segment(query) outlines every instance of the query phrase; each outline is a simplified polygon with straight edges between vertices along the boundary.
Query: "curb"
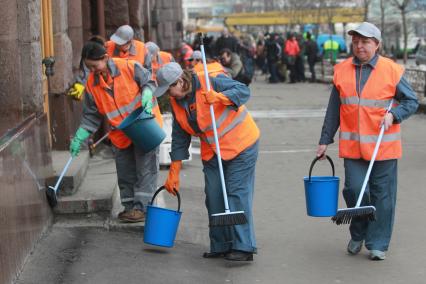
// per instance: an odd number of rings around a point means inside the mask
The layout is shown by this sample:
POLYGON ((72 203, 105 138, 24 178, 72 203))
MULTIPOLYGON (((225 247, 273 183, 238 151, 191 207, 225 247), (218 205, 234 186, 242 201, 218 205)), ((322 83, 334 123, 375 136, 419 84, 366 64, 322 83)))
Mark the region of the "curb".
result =
POLYGON ((109 212, 99 212, 97 213, 89 213, 67 214, 59 215, 55 216, 55 220, 53 226, 63 228, 87 228, 100 229, 108 231, 119 232, 129 232, 140 233, 142 238, 143 231, 144 233, 145 222, 133 223, 122 223, 117 219, 109 216, 109 212))

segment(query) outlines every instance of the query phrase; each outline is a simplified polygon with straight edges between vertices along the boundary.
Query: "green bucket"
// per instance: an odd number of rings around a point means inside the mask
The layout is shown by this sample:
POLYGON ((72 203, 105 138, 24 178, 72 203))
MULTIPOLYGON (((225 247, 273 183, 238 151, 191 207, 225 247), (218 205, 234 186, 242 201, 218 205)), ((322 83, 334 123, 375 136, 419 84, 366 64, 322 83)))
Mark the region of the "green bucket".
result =
POLYGON ((142 107, 141 107, 134 110, 129 116, 125 118, 117 128, 123 131, 128 138, 132 141, 134 145, 140 149, 145 152, 149 152, 158 147, 165 138, 166 134, 162 128, 158 124, 153 115, 144 112, 142 107))

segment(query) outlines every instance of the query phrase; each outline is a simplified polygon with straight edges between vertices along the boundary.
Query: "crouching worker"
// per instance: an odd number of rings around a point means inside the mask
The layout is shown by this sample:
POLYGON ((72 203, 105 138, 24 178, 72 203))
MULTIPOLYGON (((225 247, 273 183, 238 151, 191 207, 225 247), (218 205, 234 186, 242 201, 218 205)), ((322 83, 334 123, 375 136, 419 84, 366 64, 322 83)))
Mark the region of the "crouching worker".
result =
POLYGON ((208 215, 225 212, 221 184, 211 119, 209 108, 213 105, 217 121, 218 133, 229 206, 231 211, 244 211, 249 223, 241 225, 222 227, 210 227, 209 235, 210 239, 210 251, 203 254, 204 258, 214 258, 223 257, 228 260, 239 261, 252 261, 256 246, 252 214, 252 206, 254 187, 255 169, 258 153, 258 141, 260 134, 259 129, 244 105, 250 97, 250 92, 247 86, 222 75, 210 78, 212 90, 207 93, 203 72, 194 73, 190 71, 183 71, 178 63, 169 63, 160 68, 157 73, 158 87, 153 96, 160 96, 165 93, 169 93, 174 118, 172 134, 171 166, 165 186, 170 193, 174 194, 174 190, 179 191, 179 174, 183 160, 189 157, 188 149, 191 141, 191 136, 200 136, 201 148, 201 154, 205 183, 206 204, 208 215))
MULTIPOLYGON (((142 106, 145 111, 154 115, 158 123, 162 126, 162 117, 156 100, 153 96, 154 85, 150 80, 151 74, 136 61, 109 57, 103 45, 93 42, 87 42, 84 46, 82 52, 82 59, 90 72, 85 88, 85 93, 83 103, 83 111, 81 123, 70 145, 71 156, 78 156, 82 144, 101 124, 104 116, 112 127, 116 128, 133 110, 142 106)), ((134 146, 131 140, 120 130, 114 129, 110 132, 109 137, 113 145, 121 200, 125 210, 117 216, 122 222, 140 222, 145 220, 145 207, 150 200, 156 188, 159 166, 158 147, 150 152, 146 153, 134 146)))

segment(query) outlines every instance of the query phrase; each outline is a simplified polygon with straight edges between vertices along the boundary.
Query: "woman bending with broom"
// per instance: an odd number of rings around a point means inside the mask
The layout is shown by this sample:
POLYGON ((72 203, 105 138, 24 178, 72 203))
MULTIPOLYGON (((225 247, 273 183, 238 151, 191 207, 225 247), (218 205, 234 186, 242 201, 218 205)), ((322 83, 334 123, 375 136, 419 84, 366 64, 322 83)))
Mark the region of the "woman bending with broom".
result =
POLYGON ((347 33, 352 36, 352 43, 354 56, 336 65, 334 72, 334 86, 330 99, 316 156, 323 156, 327 150, 327 145, 333 143, 333 137, 340 126, 339 156, 344 158, 345 176, 345 183, 343 193, 348 208, 339 210, 333 219, 337 224, 350 223, 350 231, 351 239, 347 247, 348 254, 357 255, 361 251, 364 241, 371 260, 383 260, 388 249, 391 237, 395 210, 397 186, 397 160, 402 154, 400 130, 399 124, 415 112, 418 106, 417 98, 411 87, 403 75, 403 68, 390 60, 377 54, 381 39, 381 32, 377 27, 369 23, 365 22, 347 33), (369 194, 364 195, 365 188, 369 194))
POLYGON ((154 93, 156 97, 169 93, 174 118, 172 136, 171 164, 168 177, 165 184, 166 189, 172 194, 179 189, 179 174, 183 160, 189 157, 188 149, 191 142, 191 136, 199 136, 201 143, 201 155, 205 180, 206 205, 210 219, 210 251, 203 254, 204 258, 222 258, 234 261, 253 261, 253 255, 256 251, 256 244, 253 225, 252 208, 255 169, 258 153, 259 130, 244 104, 249 100, 250 92, 247 86, 231 79, 222 74, 210 78, 207 83, 203 72, 195 73, 182 70, 178 63, 169 63, 160 68, 157 73, 158 87, 154 93), (216 123, 212 121, 211 110, 217 116, 216 123), (220 144, 220 151, 216 148, 220 144), (212 91, 209 87, 211 81, 212 91))

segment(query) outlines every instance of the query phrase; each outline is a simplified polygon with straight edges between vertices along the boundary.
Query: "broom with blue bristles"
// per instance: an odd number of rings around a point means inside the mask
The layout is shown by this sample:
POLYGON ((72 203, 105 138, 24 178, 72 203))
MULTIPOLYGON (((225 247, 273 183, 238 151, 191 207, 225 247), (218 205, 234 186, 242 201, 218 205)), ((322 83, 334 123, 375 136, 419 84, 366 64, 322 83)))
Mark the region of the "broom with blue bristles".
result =
MULTIPOLYGON (((229 207, 226 188, 224 176, 220 151, 220 147, 218 139, 214 109, 212 104, 210 104, 210 111, 213 128, 215 142, 216 148, 216 154, 218 162, 221 182, 222 189, 224 201, 225 212, 221 213, 212 214, 210 218, 210 226, 227 226, 238 225, 247 223, 247 219, 243 211, 237 211, 231 212, 229 207)), ((210 91, 210 84, 204 48, 203 40, 203 36, 201 33, 201 44, 200 46, 202 55, 202 59, 206 84, 207 92, 210 91)))

